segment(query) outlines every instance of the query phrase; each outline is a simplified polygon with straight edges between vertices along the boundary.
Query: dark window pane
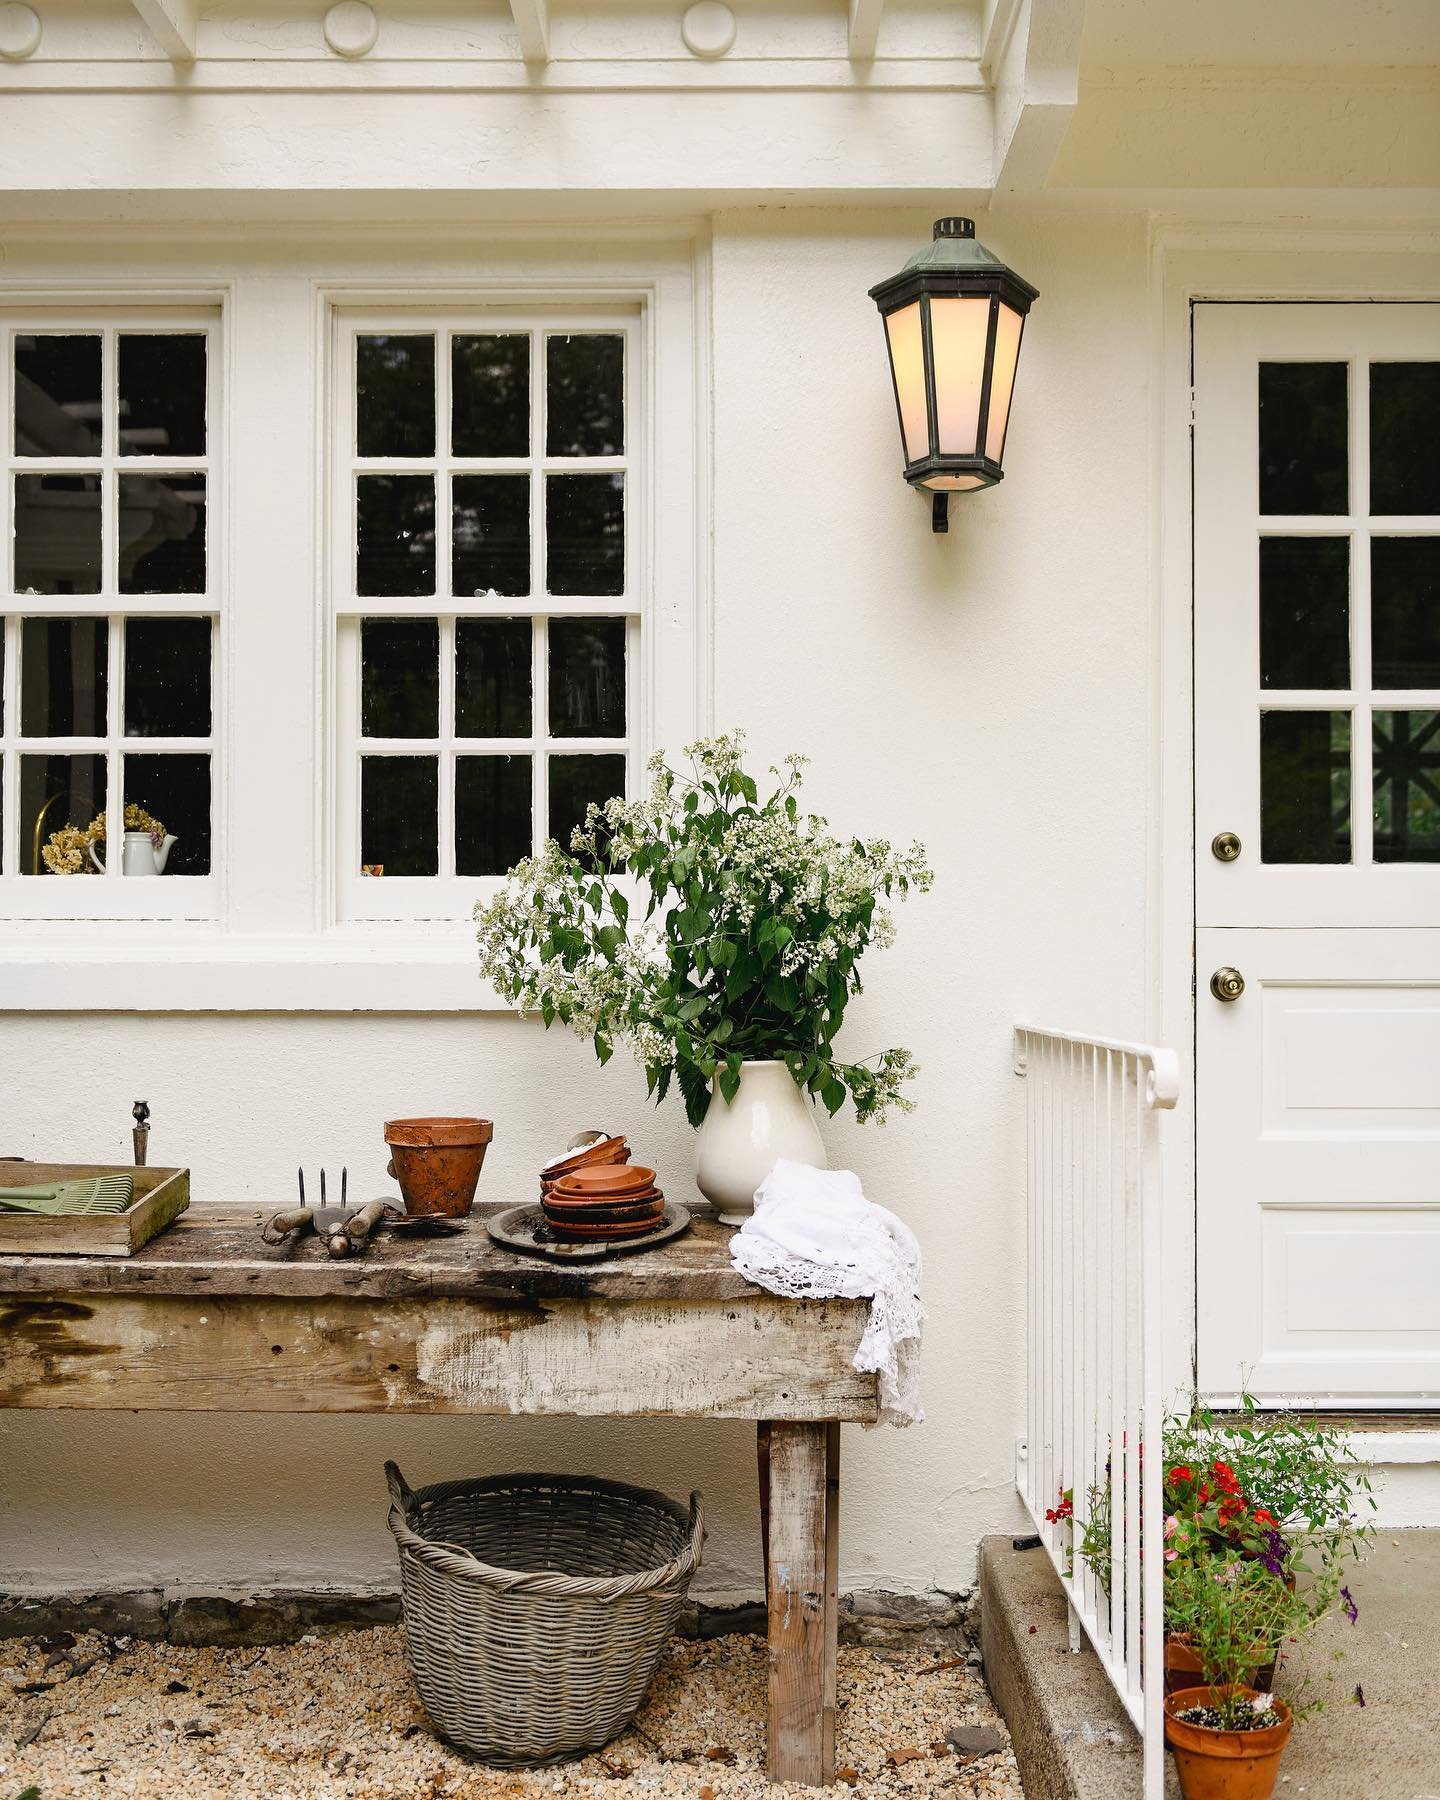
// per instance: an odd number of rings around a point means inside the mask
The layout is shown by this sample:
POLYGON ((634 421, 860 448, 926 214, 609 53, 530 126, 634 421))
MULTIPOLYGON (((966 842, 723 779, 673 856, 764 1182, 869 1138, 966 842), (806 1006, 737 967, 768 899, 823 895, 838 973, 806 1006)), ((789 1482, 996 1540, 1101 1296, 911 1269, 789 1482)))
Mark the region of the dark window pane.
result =
POLYGON ((431 456, 435 451, 435 339, 429 335, 362 335, 357 338, 356 357, 357 452, 361 456, 388 457, 431 456))
POLYGON ((1374 784, 1374 857, 1377 862, 1440 862, 1440 711, 1376 711, 1373 717, 1374 784))
POLYGON ((588 803, 603 804, 608 798, 624 796, 626 766, 624 755, 559 754, 551 756, 548 765, 549 785, 548 832, 550 837, 568 849, 573 829, 584 822, 588 803))
POLYGON ((20 872, 27 875, 98 873, 87 848, 74 842, 52 845, 53 835, 69 826, 85 831, 106 806, 106 759, 99 755, 25 755, 20 758, 20 872), (62 866, 51 869, 43 857, 46 845, 62 866))
POLYGON ((119 454, 201 456, 206 453, 206 339, 201 333, 121 334, 118 352, 119 454))
POLYGON ((138 805, 177 839, 166 854, 165 875, 208 875, 211 871, 211 763, 208 754, 184 753, 172 755, 126 755, 123 760, 125 805, 138 805))
POLYGON ((107 727, 108 665, 108 625, 104 619, 29 618, 23 621, 21 640, 21 733, 37 737, 104 737, 107 727))
POLYGON ((556 619, 549 622, 549 724, 552 737, 624 737, 626 730, 626 625, 623 619, 556 619))
POLYGON ((357 479, 357 593, 364 596, 418 596, 434 594, 436 575, 435 523, 435 493, 433 476, 362 476, 357 479))
POLYGON ((18 475, 15 480, 14 551, 14 586, 19 594, 89 594, 101 590, 101 497, 98 477, 74 474, 18 475))
POLYGON ((208 737, 212 723, 211 678, 212 626, 208 619, 176 618, 133 618, 126 621, 124 648, 124 729, 127 735, 146 737, 208 737))
POLYGON ((361 873, 385 876, 434 876, 438 870, 438 760, 433 756, 362 757, 361 762, 361 873))
POLYGON ((1260 670, 1262 686, 1269 688, 1309 688, 1344 687, 1349 685, 1349 540, 1344 538, 1261 538, 1260 543, 1260 670))
POLYGON ((1372 681, 1376 688, 1428 687, 1440 684, 1440 538, 1376 538, 1371 539, 1372 681))
POLYGON ((1261 858, 1265 863, 1346 864, 1351 860, 1350 801, 1350 714, 1340 711, 1271 711, 1261 713, 1261 858))
POLYGON ((530 619, 472 619, 456 621, 456 650, 455 730, 460 737, 527 737, 532 729, 532 627, 530 619))
POLYGON ((361 627, 361 730, 366 737, 407 738, 435 738, 439 728, 439 630, 437 620, 365 620, 361 627))
POLYGON ((550 475, 546 479, 547 592, 552 595, 615 596, 623 593, 625 582, 624 528, 624 477, 621 473, 589 475, 550 475))
POLYGON ((102 349, 100 335, 18 335, 15 341, 14 451, 21 456, 94 456, 100 454, 102 421, 101 387, 102 349))
POLYGON ((496 594, 506 596, 528 595, 530 588, 530 478, 528 474, 457 475, 453 481, 453 506, 452 593, 457 596, 496 594))
POLYGON ((457 456, 495 457, 528 455, 530 447, 530 339, 525 333, 511 333, 495 335, 456 335, 452 340, 452 453, 457 456))
POLYGON ((1372 514, 1440 515, 1440 462, 1435 446, 1440 424, 1440 361, 1418 363, 1373 363, 1370 368, 1370 510, 1372 514))
POLYGON ((456 873, 463 876, 501 875, 532 852, 532 812, 531 759, 527 756, 461 756, 456 759, 455 818, 456 873))
POLYGON ((547 340, 547 454, 553 456, 618 455, 624 452, 623 336, 607 335, 550 336, 547 340))
POLYGON ((1348 368, 1344 363, 1261 363, 1259 367, 1259 479, 1260 511, 1264 514, 1344 514, 1348 509, 1347 398, 1348 368))
POLYGON ((118 477, 119 587, 122 594, 200 594, 206 591, 206 483, 204 474, 153 475, 134 473, 118 477))

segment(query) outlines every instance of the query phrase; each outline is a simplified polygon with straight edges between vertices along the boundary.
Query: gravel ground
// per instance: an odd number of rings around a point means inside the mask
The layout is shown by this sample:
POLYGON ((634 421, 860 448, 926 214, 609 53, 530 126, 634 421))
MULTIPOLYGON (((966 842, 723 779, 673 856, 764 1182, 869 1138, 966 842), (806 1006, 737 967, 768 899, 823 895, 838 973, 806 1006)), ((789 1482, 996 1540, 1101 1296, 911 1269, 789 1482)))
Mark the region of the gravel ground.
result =
MULTIPOLYGON (((529 1773, 484 1770, 434 1738, 411 1685, 398 1627, 381 1627, 263 1649, 188 1648, 98 1638, 0 1641, 0 1800, 38 1790, 39 1800, 95 1795, 265 1797, 269 1800, 480 1800, 499 1795, 687 1796, 692 1800, 756 1800, 765 1795, 815 1793, 800 1787, 770 1788, 764 1778, 765 1644, 753 1636, 671 1642, 635 1727, 597 1754, 557 1769, 529 1773)), ((858 1793, 879 1796, 948 1794, 955 1800, 1024 1800, 1008 1741, 978 1674, 943 1652, 840 1649, 839 1777, 858 1793), (1003 1747, 983 1756, 961 1756, 943 1741, 947 1729, 988 1727, 1003 1747)))

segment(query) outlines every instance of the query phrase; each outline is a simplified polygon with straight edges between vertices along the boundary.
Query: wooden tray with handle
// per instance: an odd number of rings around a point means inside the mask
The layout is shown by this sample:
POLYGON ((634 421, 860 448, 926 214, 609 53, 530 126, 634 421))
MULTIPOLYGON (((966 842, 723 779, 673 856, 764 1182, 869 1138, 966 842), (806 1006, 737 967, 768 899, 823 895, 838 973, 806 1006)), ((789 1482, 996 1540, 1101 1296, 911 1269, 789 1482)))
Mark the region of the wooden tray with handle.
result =
POLYGON ((36 1214, 0 1209, 0 1254, 129 1256, 164 1229, 189 1206, 189 1170, 119 1165, 61 1165, 0 1158, 0 1189, 79 1180, 126 1174, 133 1179, 133 1197, 128 1209, 112 1213, 36 1214))

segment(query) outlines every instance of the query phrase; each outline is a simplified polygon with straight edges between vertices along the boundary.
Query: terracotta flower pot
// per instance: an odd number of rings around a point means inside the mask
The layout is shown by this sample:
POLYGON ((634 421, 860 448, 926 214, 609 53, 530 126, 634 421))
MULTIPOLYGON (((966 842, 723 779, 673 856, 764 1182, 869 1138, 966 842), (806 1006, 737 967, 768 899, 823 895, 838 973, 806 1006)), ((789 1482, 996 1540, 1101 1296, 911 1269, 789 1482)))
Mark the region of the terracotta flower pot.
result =
POLYGON ((383 1134, 392 1154, 387 1170, 399 1184, 408 1215, 464 1216, 470 1212, 486 1150, 494 1132, 490 1121, 476 1118, 436 1117, 386 1121, 383 1134))
MULTIPOLYGON (((1164 1673, 1165 1693, 1169 1693, 1203 1684, 1203 1669, 1201 1661, 1184 1634, 1166 1635, 1164 1646, 1164 1673)), ((1275 1651, 1266 1645, 1256 1645, 1253 1651, 1256 1665, 1247 1673, 1246 1684, 1260 1692, 1269 1692, 1273 1683, 1277 1659, 1275 1651)))
POLYGON ((1193 1707, 1213 1705, 1230 1694, 1254 1698, 1256 1691, 1247 1687, 1224 1688, 1198 1686, 1167 1694, 1164 1700, 1166 1743, 1174 1754, 1183 1800, 1269 1800, 1277 1781, 1280 1758, 1294 1723, 1289 1708, 1280 1699, 1272 1702, 1275 1724, 1252 1731, 1226 1731, 1188 1723, 1175 1716, 1193 1707))

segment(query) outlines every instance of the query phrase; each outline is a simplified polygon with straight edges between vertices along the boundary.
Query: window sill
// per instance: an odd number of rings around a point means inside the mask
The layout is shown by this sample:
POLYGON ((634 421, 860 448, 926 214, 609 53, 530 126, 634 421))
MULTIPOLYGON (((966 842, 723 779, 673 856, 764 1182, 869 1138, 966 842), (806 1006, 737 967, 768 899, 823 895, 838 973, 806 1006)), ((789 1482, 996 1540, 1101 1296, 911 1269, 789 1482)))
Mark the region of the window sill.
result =
POLYGON ((0 943, 0 1012, 460 1012, 512 1012, 479 977, 471 931, 449 927, 422 934, 337 931, 296 939, 222 937, 212 931, 192 935, 174 931, 136 936, 110 929, 104 936, 80 935, 72 925, 62 931, 10 933, 0 943))

